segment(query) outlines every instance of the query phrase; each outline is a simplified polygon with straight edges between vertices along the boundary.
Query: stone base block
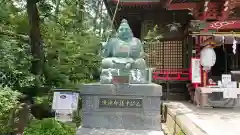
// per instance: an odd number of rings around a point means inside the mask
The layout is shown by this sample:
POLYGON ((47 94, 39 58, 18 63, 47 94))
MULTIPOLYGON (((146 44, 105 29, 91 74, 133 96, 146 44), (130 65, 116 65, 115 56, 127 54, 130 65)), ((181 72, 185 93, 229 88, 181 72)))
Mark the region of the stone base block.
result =
POLYGON ((87 128, 96 128, 115 129, 138 130, 161 130, 161 111, 160 106, 161 102, 162 88, 160 85, 154 84, 124 84, 120 85, 106 84, 100 84, 97 83, 93 84, 87 84, 82 86, 81 93, 83 94, 82 99, 82 127, 87 128))
POLYGON ((146 130, 134 130, 118 129, 106 129, 100 128, 98 129, 94 128, 96 129, 84 128, 80 127, 78 130, 76 135, 164 135, 163 131, 146 130))
MULTIPOLYGON (((231 108, 238 107, 239 105, 240 100, 240 96, 238 93, 237 97, 239 98, 223 98, 223 93, 219 92, 212 92, 204 93, 202 89, 201 91, 201 88, 197 88, 195 92, 194 98, 194 102, 198 105, 197 106, 204 108, 220 107, 221 108, 231 108)), ((204 90, 206 89, 208 90, 206 87, 204 90)))
POLYGON ((83 113, 83 117, 82 122, 84 128, 94 128, 121 129, 140 130, 161 130, 161 116, 159 111, 154 111, 156 112, 152 112, 140 114, 137 112, 133 113, 127 112, 117 112, 113 113, 107 112, 93 112, 89 114, 87 114, 83 113))

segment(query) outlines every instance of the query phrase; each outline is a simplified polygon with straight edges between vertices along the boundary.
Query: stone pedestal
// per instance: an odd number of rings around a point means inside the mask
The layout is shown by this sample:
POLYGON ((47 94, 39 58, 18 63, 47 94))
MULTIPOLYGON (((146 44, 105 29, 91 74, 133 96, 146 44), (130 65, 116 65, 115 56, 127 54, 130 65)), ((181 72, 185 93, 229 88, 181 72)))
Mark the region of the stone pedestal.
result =
POLYGON ((151 133, 161 133, 161 122, 160 107, 162 92, 162 86, 155 84, 122 84, 118 85, 94 83, 95 84, 88 84, 84 85, 81 89, 83 107, 82 110, 82 126, 78 129, 77 135, 90 134, 94 133, 94 135, 104 135, 109 134, 116 135, 125 133, 129 133, 132 135, 143 135, 151 133))

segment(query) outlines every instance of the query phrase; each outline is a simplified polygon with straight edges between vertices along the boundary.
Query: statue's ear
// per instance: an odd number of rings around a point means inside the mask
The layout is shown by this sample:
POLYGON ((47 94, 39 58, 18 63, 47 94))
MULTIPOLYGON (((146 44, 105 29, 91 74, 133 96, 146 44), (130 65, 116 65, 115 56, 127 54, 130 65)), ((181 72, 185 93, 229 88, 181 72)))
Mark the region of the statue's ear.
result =
POLYGON ((107 44, 107 42, 101 42, 101 50, 105 49, 107 44))
POLYGON ((105 48, 103 47, 105 47, 107 43, 105 42, 101 42, 101 47, 105 48))

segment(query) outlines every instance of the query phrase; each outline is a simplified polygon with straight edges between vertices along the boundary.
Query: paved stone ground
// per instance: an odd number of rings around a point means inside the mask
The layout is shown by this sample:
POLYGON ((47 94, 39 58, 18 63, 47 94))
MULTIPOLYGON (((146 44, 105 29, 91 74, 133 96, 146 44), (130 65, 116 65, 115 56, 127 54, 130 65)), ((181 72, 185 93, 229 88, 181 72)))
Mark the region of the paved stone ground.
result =
POLYGON ((164 135, 162 131, 158 131, 142 130, 133 130, 117 129, 97 129, 81 128, 81 126, 78 130, 77 134, 75 135, 164 135))
MULTIPOLYGON (((167 110, 176 118, 178 117, 183 119, 181 119, 177 120, 180 121, 185 127, 186 128, 188 126, 186 121, 190 120, 192 125, 192 123, 196 125, 201 131, 202 133, 200 134, 209 135, 240 135, 240 108, 198 108, 195 106, 189 103, 185 102, 169 102, 165 104, 167 104, 169 109, 167 110), (185 120, 181 117, 184 116, 185 120)), ((199 135, 195 133, 197 132, 192 131, 195 135, 199 135)))

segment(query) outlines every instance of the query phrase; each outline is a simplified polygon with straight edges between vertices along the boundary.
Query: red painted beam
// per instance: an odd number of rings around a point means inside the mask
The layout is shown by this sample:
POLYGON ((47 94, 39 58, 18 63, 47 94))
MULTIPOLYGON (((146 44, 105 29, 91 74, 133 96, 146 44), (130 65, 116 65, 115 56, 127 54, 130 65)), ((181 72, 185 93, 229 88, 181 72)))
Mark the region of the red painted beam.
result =
POLYGON ((230 3, 234 6, 239 7, 240 5, 240 0, 228 0, 229 2, 230 3))
MULTIPOLYGON (((121 0, 120 1, 120 3, 119 4, 123 6, 130 6, 143 5, 154 5, 155 4, 160 5, 161 2, 160 1, 158 2, 145 1, 141 2, 133 2, 135 1, 131 2, 124 2, 121 0)), ((117 4, 118 2, 118 0, 112 0, 113 3, 117 4)))
MULTIPOLYGON (((204 5, 197 3, 190 2, 188 3, 173 3, 169 5, 168 9, 171 10, 180 10, 193 9, 197 7, 199 8, 200 7, 204 5)), ((219 4, 216 2, 209 2, 206 4, 209 8, 214 7, 216 7, 216 4, 219 4)))
POLYGON ((231 11, 230 6, 232 3, 231 1, 227 0, 225 0, 225 2, 222 8, 221 15, 218 20, 222 21, 227 19, 231 11))
POLYGON ((164 2, 164 7, 167 8, 168 8, 170 4, 171 4, 173 0, 166 0, 165 4, 164 2))
POLYGON ((207 17, 207 14, 210 8, 210 1, 209 0, 205 0, 204 5, 203 17, 204 21, 207 17))
POLYGON ((211 30, 233 30, 240 29, 240 20, 229 20, 227 21, 217 21, 209 23, 208 26, 202 31, 206 31, 204 32, 211 30))
POLYGON ((219 20, 223 20, 222 21, 227 19, 230 14, 232 13, 232 9, 237 8, 235 7, 240 7, 240 0, 225 0, 224 7, 222 8, 221 15, 219 18, 219 20))
POLYGON ((204 9, 201 13, 200 11, 198 16, 194 16, 196 17, 196 19, 205 21, 206 20, 218 20, 218 18, 219 14, 218 9, 222 4, 219 2, 206 2, 202 5, 204 8, 204 9))
POLYGON ((173 3, 175 4, 170 4, 167 9, 170 10, 188 10, 195 9, 197 7, 197 3, 173 3))
MULTIPOLYGON (((219 18, 219 13, 218 11, 219 7, 223 6, 224 2, 225 1, 214 2, 210 2, 212 1, 205 0, 202 4, 198 3, 199 4, 191 2, 187 3, 173 3, 169 5, 167 9, 170 10, 190 10, 192 14, 196 19, 201 20, 218 20, 219 18), (200 12, 199 11, 202 6, 204 10, 200 12)), ((226 18, 229 16, 226 14, 224 14, 224 18, 226 18)))

